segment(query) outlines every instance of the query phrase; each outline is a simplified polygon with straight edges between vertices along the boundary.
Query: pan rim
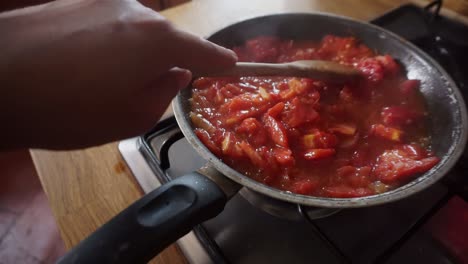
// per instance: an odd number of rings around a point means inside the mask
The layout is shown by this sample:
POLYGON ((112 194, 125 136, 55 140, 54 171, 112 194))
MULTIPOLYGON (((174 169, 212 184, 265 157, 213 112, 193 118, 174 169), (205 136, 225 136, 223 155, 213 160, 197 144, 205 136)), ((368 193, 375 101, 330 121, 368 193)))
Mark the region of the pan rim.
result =
POLYGON ((287 202, 309 206, 313 206, 331 208, 351 208, 364 207, 382 204, 402 199, 414 194, 427 188, 436 182, 448 173, 456 163, 463 153, 467 141, 468 117, 465 103, 463 98, 459 89, 453 80, 443 68, 433 59, 427 54, 411 43, 394 33, 375 25, 343 16, 321 12, 297 12, 295 13, 279 13, 253 17, 238 21, 221 29, 210 35, 210 37, 217 33, 230 27, 234 27, 249 21, 281 16, 312 16, 332 18, 345 22, 357 24, 375 32, 376 34, 385 33, 387 37, 393 38, 404 45, 426 64, 430 65, 437 72, 443 76, 447 84, 443 89, 449 89, 451 94, 455 99, 455 106, 457 106, 457 113, 461 122, 460 127, 455 136, 454 140, 446 154, 448 156, 443 159, 433 168, 412 181, 402 186, 390 191, 383 193, 369 196, 354 198, 334 198, 310 196, 297 194, 277 189, 256 181, 238 172, 223 162, 208 150, 193 132, 191 124, 184 111, 182 99, 179 93, 174 100, 173 105, 174 114, 183 134, 198 153, 225 176, 247 188, 265 195, 287 202))

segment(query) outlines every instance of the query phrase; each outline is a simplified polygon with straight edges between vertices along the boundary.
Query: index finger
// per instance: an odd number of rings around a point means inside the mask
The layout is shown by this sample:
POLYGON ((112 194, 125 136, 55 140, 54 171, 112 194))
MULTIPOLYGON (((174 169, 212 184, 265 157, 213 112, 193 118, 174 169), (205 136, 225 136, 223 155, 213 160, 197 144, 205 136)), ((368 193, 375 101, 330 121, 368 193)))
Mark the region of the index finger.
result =
POLYGON ((165 57, 171 61, 167 62, 172 66, 175 66, 191 70, 195 76, 214 69, 220 70, 229 68, 234 66, 237 60, 237 56, 233 51, 220 46, 202 38, 187 32, 185 32, 176 28, 171 28, 166 44, 170 46, 165 47, 166 52, 165 57))

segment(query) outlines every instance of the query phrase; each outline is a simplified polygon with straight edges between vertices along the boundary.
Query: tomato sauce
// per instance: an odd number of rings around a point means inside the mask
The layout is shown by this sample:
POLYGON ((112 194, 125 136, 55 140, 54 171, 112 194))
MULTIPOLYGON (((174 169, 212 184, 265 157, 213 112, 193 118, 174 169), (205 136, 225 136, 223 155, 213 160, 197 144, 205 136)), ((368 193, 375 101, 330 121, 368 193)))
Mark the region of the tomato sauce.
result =
POLYGON ((234 49, 241 61, 264 62, 283 62, 312 59, 329 60, 356 67, 362 72, 362 80, 343 84, 331 83, 309 79, 276 77, 265 78, 251 77, 229 78, 200 78, 194 81, 191 102, 192 109, 191 116, 196 135, 217 156, 234 169, 255 180, 275 188, 305 195, 342 198, 367 196, 387 191, 402 185, 435 166, 440 160, 430 152, 430 137, 427 127, 428 115, 423 98, 419 91, 420 81, 406 78, 400 65, 390 55, 379 55, 353 37, 340 37, 328 35, 319 42, 283 40, 272 37, 257 37, 234 49))

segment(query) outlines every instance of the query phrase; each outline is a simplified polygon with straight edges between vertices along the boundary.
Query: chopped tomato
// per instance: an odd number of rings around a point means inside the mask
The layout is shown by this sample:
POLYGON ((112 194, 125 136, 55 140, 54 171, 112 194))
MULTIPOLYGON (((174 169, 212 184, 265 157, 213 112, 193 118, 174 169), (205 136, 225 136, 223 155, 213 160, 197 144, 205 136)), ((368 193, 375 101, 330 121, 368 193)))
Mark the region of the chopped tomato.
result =
POLYGON ((401 142, 402 140, 403 135, 403 131, 400 130, 395 128, 389 127, 387 127, 381 124, 375 124, 377 125, 372 125, 371 130, 371 134, 378 137, 388 140, 397 142, 401 142))
POLYGON ((420 82, 419 80, 404 80, 400 86, 400 90, 402 94, 407 96, 412 95, 414 95, 415 91, 419 90, 420 82))
POLYGON ((263 125, 255 118, 247 118, 242 121, 242 122, 238 127, 236 131, 238 133, 244 135, 248 140, 248 141, 256 146, 259 146, 264 145, 267 141, 267 133, 263 125))
POLYGON ((401 150, 405 152, 407 156, 412 158, 415 159, 421 159, 428 156, 428 152, 420 146, 416 144, 406 144, 408 145, 403 145, 401 148, 401 150))
POLYGON ((274 156, 278 164, 285 166, 293 166, 295 162, 294 158, 292 155, 292 151, 290 150, 291 149, 278 147, 273 149, 274 156))
POLYGON ((311 122, 317 119, 319 116, 315 109, 310 105, 303 102, 296 96, 292 101, 292 102, 287 105, 288 109, 286 110, 283 118, 286 124, 290 127, 297 127, 305 123, 311 122))
POLYGON ((367 79, 374 83, 379 83, 383 80, 384 76, 384 69, 382 65, 379 61, 374 58, 368 58, 363 60, 358 64, 358 68, 367 78, 367 79))
POLYGON ((398 74, 400 70, 400 66, 397 63, 391 56, 387 55, 382 55, 384 56, 377 56, 376 58, 383 66, 386 74, 393 75, 394 75, 398 74))
POLYGON ((377 162, 374 169, 374 173, 382 182, 387 183, 392 183, 398 181, 403 181, 408 180, 411 176, 426 172, 436 165, 439 161, 439 158, 435 157, 431 157, 419 159, 416 159, 413 155, 413 157, 406 152, 402 150, 398 149, 386 151, 378 157, 377 162))
POLYGON ((267 114, 265 114, 263 120, 263 121, 268 132, 273 142, 280 146, 288 148, 288 140, 284 126, 281 123, 271 116, 267 114))
POLYGON ((282 102, 280 102, 278 103, 272 107, 267 111, 268 115, 269 115, 274 118, 277 118, 279 114, 283 111, 285 104, 282 102))
POLYGON ((305 195, 309 194, 313 194, 311 193, 316 190, 319 185, 318 181, 308 179, 306 180, 302 180, 294 183, 291 190, 292 192, 305 195))
POLYGON ((317 160, 327 158, 334 156, 336 152, 335 149, 329 148, 327 149, 311 149, 306 151, 303 156, 306 160, 317 160))

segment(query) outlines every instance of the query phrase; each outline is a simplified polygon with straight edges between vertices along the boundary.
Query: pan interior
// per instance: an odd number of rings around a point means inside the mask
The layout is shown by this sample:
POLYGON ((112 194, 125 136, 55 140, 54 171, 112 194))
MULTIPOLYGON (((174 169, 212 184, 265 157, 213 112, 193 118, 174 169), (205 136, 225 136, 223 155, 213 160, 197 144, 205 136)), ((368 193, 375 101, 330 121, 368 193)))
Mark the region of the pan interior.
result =
POLYGON ((391 201, 400 199, 426 188, 446 174, 455 163, 463 151, 466 141, 467 120, 465 106, 461 95, 453 81, 443 69, 425 53, 396 35, 375 26, 345 18, 324 14, 281 14, 255 18, 232 25, 217 32, 207 39, 229 48, 242 44, 247 40, 260 35, 277 36, 284 39, 303 40, 320 40, 324 35, 329 34, 341 36, 354 36, 370 47, 374 49, 380 54, 388 54, 395 58, 404 66, 408 79, 421 79, 421 91, 426 101, 431 117, 429 123, 432 139, 432 149, 441 160, 439 164, 428 172, 403 186, 391 191, 382 194, 359 198, 325 198, 300 195, 277 190, 257 182, 237 172, 220 161, 202 144, 194 134, 192 125, 189 117, 191 90, 187 89, 180 91, 174 102, 174 112, 181 129, 188 140, 204 158, 208 160, 219 170, 228 177, 251 189, 282 200, 311 206, 332 207, 359 207, 385 203, 391 201))

